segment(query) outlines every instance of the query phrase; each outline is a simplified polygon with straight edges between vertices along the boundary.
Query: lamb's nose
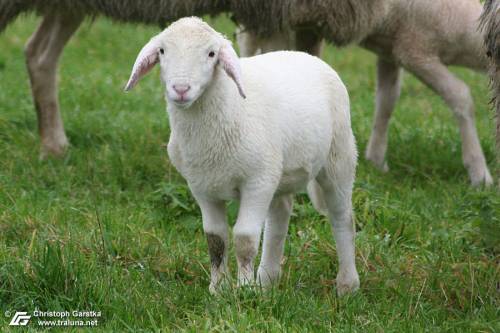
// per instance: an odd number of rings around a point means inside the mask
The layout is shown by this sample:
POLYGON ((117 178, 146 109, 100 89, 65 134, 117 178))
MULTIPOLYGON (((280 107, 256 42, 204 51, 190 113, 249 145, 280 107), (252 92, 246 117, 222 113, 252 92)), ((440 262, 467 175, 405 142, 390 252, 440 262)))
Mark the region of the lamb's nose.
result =
POLYGON ((175 84, 174 83, 173 88, 177 94, 179 94, 181 96, 185 94, 185 93, 191 89, 190 85, 186 84, 175 84))

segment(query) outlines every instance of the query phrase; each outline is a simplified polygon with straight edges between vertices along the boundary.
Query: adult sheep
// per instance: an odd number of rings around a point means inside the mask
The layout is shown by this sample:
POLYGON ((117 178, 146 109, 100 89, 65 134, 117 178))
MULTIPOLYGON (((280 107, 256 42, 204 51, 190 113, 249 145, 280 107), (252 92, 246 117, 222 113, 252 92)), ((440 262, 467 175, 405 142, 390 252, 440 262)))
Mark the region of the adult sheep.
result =
POLYGON ((368 1, 350 0, 183 0, 108 1, 88 0, 74 4, 68 0, 43 0, 35 2, 27 0, 5 0, 0 3, 0 30, 20 12, 36 9, 45 15, 40 27, 27 44, 26 52, 42 143, 42 154, 50 153, 61 154, 67 142, 58 107, 56 78, 57 60, 65 44, 77 28, 85 15, 103 14, 117 19, 153 23, 160 23, 187 15, 232 11, 237 22, 242 22, 254 36, 248 40, 268 37, 288 29, 293 29, 294 48, 316 54, 321 50, 320 43, 322 37, 340 46, 350 43, 358 43, 378 55, 377 99, 373 130, 365 156, 384 171, 388 169, 386 159, 388 123, 400 91, 400 68, 407 69, 442 97, 455 114, 461 131, 463 160, 473 185, 491 184, 492 180, 480 144, 475 126, 473 101, 467 85, 451 73, 445 66, 452 64, 483 70, 488 62, 481 51, 481 38, 477 30, 476 22, 482 7, 477 0, 372 0, 368 1))
POLYGON ((481 19, 481 23, 484 34, 484 39, 487 50, 487 54, 490 60, 490 68, 489 73, 491 78, 494 104, 496 111, 496 135, 497 157, 497 162, 500 166, 500 1, 496 0, 487 0, 484 6, 484 10, 481 19))
POLYGON ((263 52, 279 49, 283 47, 318 53, 322 37, 340 47, 350 43, 356 43, 378 55, 376 105, 373 128, 366 152, 366 158, 385 171, 389 170, 386 160, 388 123, 400 93, 401 77, 401 68, 406 69, 443 98, 456 117, 461 132, 463 162, 468 171, 472 185, 491 184, 492 180, 479 140, 475 126, 473 101, 468 86, 447 69, 447 65, 458 65, 481 71, 487 68, 487 60, 483 53, 482 39, 477 22, 483 8, 478 0, 372 0, 368 1, 352 0, 275 0, 266 2, 251 0, 234 0, 232 9, 238 22, 242 23, 247 31, 257 32, 258 36, 251 34, 238 37, 244 42, 241 49, 250 55, 259 49, 263 52))
POLYGON ((239 60, 229 41, 198 18, 184 18, 174 23, 163 32, 151 39, 139 53, 126 88, 130 89, 156 64, 160 64, 162 84, 165 88, 171 131, 168 147, 169 157, 173 164, 186 179, 192 193, 200 207, 212 264, 210 290, 215 291, 227 271, 228 227, 226 220, 225 201, 235 199, 240 201, 237 221, 233 229, 234 242, 238 264, 238 280, 240 285, 254 282, 253 263, 259 248, 261 232, 265 221, 262 259, 257 273, 258 283, 267 286, 278 279, 294 193, 310 184, 317 188, 315 200, 323 201, 316 206, 326 206, 334 232, 339 260, 339 271, 336 281, 339 295, 358 289, 359 279, 355 266, 354 233, 351 198, 356 166, 356 146, 350 123, 349 98, 345 87, 336 73, 323 61, 306 53, 282 51, 239 60))
MULTIPOLYGON (((21 13, 34 11, 43 16, 42 22, 37 30, 31 37, 26 46, 25 54, 32 87, 33 98, 38 118, 38 125, 42 143, 41 155, 53 154, 60 155, 68 144, 59 110, 56 75, 58 60, 66 44, 78 28, 86 16, 104 15, 120 21, 149 23, 163 25, 167 22, 188 15, 216 14, 232 10, 238 19, 243 19, 252 30, 251 40, 256 40, 263 36, 268 40, 268 35, 281 29, 283 25, 286 2, 274 0, 253 0, 249 1, 231 0, 122 0, 109 0, 105 1, 95 0, 74 1, 68 0, 1 0, 0 5, 0 32, 21 13), (253 19, 260 23, 252 24, 253 19)), ((347 17, 343 11, 331 13, 343 23, 338 26, 339 34, 346 42, 338 40, 337 44, 344 44, 363 34, 361 32, 371 26, 381 0, 365 3, 364 16, 354 15, 347 17)), ((315 54, 321 53, 319 43, 321 38, 314 34, 318 27, 307 25, 294 27, 295 31, 288 37, 293 38, 293 47, 315 54)), ((270 41, 273 48, 292 48, 288 39, 285 44, 276 45, 278 41, 270 41)), ((283 35, 277 37, 283 40, 283 35)), ((295 1, 292 5, 297 6, 295 1)))
POLYGON ((98 15, 103 15, 119 21, 163 25, 167 22, 186 16, 193 15, 218 14, 228 9, 227 5, 225 0, 111 0, 104 1, 96 0, 75 1, 69 0, 1 0, 0 5, 0 32, 21 13, 28 12, 35 12, 44 17, 42 21, 27 43, 25 49, 26 62, 30 79, 32 93, 38 119, 38 127, 42 143, 41 152, 42 159, 48 154, 59 155, 63 153, 68 143, 59 109, 56 75, 59 58, 66 44, 86 17, 94 17, 98 15))

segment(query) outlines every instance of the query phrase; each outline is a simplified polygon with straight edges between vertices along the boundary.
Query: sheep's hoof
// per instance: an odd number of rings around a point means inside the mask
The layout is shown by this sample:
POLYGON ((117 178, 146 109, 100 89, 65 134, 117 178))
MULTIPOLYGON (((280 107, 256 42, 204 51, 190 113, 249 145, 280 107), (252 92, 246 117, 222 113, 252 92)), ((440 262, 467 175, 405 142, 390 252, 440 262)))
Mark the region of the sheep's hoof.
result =
POLYGON ((384 159, 380 160, 367 156, 366 159, 371 162, 372 165, 382 172, 385 173, 389 172, 389 167, 387 161, 383 160, 384 159))
POLYGON ((365 153, 365 158, 373 164, 376 168, 385 173, 389 171, 389 168, 387 163, 385 159, 385 153, 378 152, 378 151, 374 149, 369 149, 372 147, 370 146, 369 146, 365 153))
POLYGON ((486 168, 479 168, 481 169, 475 171, 473 170, 469 170, 469 174, 471 181, 471 185, 474 187, 478 187, 483 185, 487 187, 493 185, 493 179, 488 169, 486 168))
POLYGON ((352 274, 343 274, 339 273, 337 276, 336 281, 337 293, 339 297, 340 297, 353 293, 359 289, 360 283, 358 274, 356 272, 352 274))
POLYGON ((49 157, 60 157, 64 155, 68 148, 69 144, 68 140, 64 137, 64 138, 56 142, 55 141, 51 142, 42 142, 42 145, 39 156, 40 160, 44 160, 49 157))

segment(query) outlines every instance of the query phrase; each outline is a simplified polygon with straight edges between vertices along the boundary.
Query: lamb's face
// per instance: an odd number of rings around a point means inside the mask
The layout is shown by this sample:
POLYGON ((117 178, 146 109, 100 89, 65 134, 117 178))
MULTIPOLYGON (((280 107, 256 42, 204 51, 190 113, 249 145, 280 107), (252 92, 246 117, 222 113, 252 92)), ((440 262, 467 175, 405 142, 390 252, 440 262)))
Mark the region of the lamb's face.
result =
POLYGON ((151 39, 141 50, 136 60, 129 80, 125 89, 130 91, 142 77, 153 68, 155 64, 160 63, 161 69, 161 79, 165 86, 166 96, 169 102, 181 108, 186 108, 190 106, 201 96, 212 81, 216 66, 220 65, 235 83, 241 96, 246 98, 242 87, 241 71, 238 58, 230 42, 200 19, 196 18, 184 18, 175 22, 163 32, 151 39))
POLYGON ((218 60, 219 52, 225 40, 213 33, 208 33, 204 30, 200 31, 187 30, 181 34, 178 30, 171 29, 174 31, 168 31, 162 40, 159 51, 159 59, 161 70, 161 78, 164 85, 168 102, 173 104, 180 108, 187 108, 200 97, 211 83, 218 60), (181 36, 185 38, 178 38, 181 36))

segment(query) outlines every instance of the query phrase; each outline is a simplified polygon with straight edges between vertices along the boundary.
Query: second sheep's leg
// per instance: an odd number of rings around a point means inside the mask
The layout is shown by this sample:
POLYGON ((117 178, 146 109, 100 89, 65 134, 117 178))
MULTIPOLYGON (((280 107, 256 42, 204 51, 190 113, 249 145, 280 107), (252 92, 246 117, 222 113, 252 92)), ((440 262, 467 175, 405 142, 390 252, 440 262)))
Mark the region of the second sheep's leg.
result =
POLYGON ((294 49, 299 51, 306 52, 317 57, 321 57, 324 46, 324 42, 321 36, 313 29, 304 28, 302 29, 297 29, 295 32, 295 45, 294 49))
POLYGON ((394 110, 395 106, 400 94, 401 84, 401 70, 399 66, 392 62, 384 60, 379 58, 377 64, 377 78, 376 101, 376 106, 371 135, 366 152, 366 159, 372 162, 378 168, 386 173, 389 169, 386 159, 386 154, 388 143, 388 129, 390 118, 394 110))
POLYGON ((240 30, 237 34, 237 39, 240 50, 240 55, 243 57, 253 56, 259 53, 264 53, 283 50, 295 50, 305 52, 320 57, 324 46, 324 43, 321 37, 312 29, 286 30, 281 32, 277 32, 270 36, 264 37, 259 37, 255 34, 248 31, 244 31, 244 28, 240 28, 240 30))
POLYGON ((482 150, 475 125, 474 106, 472 97, 469 88, 465 83, 454 76, 438 59, 433 60, 411 62, 407 64, 408 69, 412 72, 427 85, 443 98, 446 103, 453 112, 458 122, 462 140, 462 154, 463 162, 469 174, 470 181, 473 186, 477 186, 482 184, 491 185, 493 181, 487 166, 485 157, 482 150))
POLYGON ((27 66, 31 84, 31 88, 38 119, 38 126, 42 144, 41 151, 41 157, 43 158, 50 154, 55 155, 61 155, 65 150, 68 145, 68 140, 65 133, 62 120, 59 109, 57 82, 57 67, 59 58, 67 42, 78 28, 84 17, 66 14, 59 12, 54 12, 45 15, 38 29, 30 38, 26 45, 25 52, 27 66))
POLYGON ((275 198, 271 204, 268 215, 265 222, 262 255, 261 261, 257 272, 258 282, 261 286, 266 287, 279 280, 281 269, 281 261, 283 257, 284 247, 288 229, 289 220, 292 212, 293 200, 293 195, 287 195, 275 198))
POLYGON ((260 51, 259 39, 256 35, 245 30, 244 26, 239 26, 235 34, 235 38, 238 44, 240 57, 249 57, 257 55, 260 51))

